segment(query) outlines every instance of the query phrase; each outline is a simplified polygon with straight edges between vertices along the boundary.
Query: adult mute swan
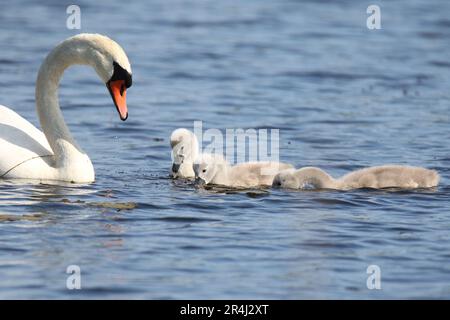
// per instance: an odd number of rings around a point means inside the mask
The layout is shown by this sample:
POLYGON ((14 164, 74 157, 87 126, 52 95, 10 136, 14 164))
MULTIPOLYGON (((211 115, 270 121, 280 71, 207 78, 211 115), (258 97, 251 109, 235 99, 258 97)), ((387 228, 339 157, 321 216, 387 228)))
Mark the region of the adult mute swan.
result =
POLYGON ((274 178, 276 174, 283 170, 293 168, 292 165, 284 163, 268 161, 262 162, 252 162, 242 163, 231 166, 222 156, 207 154, 202 154, 194 162, 195 179, 205 184, 212 184, 238 188, 247 188, 265 186, 271 186, 274 178))
POLYGON ((345 190, 361 188, 385 188, 392 187, 409 189, 414 188, 427 188, 437 186, 439 182, 439 176, 436 171, 418 167, 394 165, 385 165, 366 168, 354 171, 338 179, 335 179, 324 171, 315 167, 306 167, 296 170, 286 170, 276 174, 272 186, 295 189, 302 189, 309 185, 315 188, 320 189, 324 188, 329 189, 345 190))
POLYGON ((195 177, 193 166, 195 160, 198 156, 199 152, 199 145, 198 140, 194 133, 187 129, 183 128, 180 128, 173 131, 170 138, 170 143, 172 150, 172 166, 171 170, 173 178, 184 178, 191 179, 195 177))
POLYGON ((92 66, 107 87, 120 116, 121 120, 125 121, 128 116, 126 101, 126 89, 132 85, 131 67, 125 52, 117 43, 105 36, 94 34, 80 34, 65 40, 55 47, 48 55, 41 66, 37 78, 35 95, 37 112, 43 132, 9 108, 0 105, 0 178, 11 179, 55 180, 79 183, 89 183, 95 180, 94 168, 88 156, 76 143, 63 119, 58 100, 58 90, 59 82, 65 69, 74 64, 82 64, 92 66))

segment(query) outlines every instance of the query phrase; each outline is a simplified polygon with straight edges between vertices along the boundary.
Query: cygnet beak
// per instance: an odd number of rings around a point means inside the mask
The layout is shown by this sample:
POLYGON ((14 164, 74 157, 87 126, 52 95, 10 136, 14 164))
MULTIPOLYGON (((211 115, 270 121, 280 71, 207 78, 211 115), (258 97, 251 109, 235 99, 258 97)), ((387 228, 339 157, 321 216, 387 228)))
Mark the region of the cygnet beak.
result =
POLYGON ((180 168, 180 164, 173 163, 172 167, 172 171, 174 174, 178 173, 178 172, 180 168))
POLYGON ((272 187, 279 188, 277 187, 281 187, 281 182, 277 181, 274 181, 272 185, 272 187))
POLYGON ((195 183, 199 185, 205 185, 206 183, 206 181, 199 177, 196 177, 195 179, 195 183))

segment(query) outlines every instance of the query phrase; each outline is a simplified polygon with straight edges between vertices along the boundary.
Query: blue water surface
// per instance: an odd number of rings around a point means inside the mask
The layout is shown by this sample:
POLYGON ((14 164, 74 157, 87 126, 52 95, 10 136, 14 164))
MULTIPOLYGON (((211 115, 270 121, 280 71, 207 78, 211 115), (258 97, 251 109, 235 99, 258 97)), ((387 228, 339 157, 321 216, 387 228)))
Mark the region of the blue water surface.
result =
POLYGON ((91 156, 98 180, 92 185, 40 184, 9 181, 0 182, 0 298, 86 298, 215 299, 247 298, 270 299, 338 298, 450 298, 450 58, 450 1, 380 0, 382 28, 374 31, 366 27, 368 1, 239 1, 133 1, 125 6, 123 1, 76 1, 81 8, 82 30, 66 29, 66 3, 59 1, 18 0, 3 5, 0 14, 0 103, 13 109, 38 126, 34 103, 34 86, 39 65, 54 45, 77 32, 95 32, 109 35, 123 46, 132 62, 134 86, 128 91, 129 120, 121 122, 104 85, 91 68, 78 66, 66 71, 60 90, 60 100, 66 121, 80 145, 91 156), (336 176, 367 166, 394 163, 423 166, 438 170, 442 177, 439 188, 431 190, 399 191, 378 190, 332 191, 247 190, 239 191, 197 188, 191 182, 173 181, 168 174, 171 164, 168 136, 176 127, 192 128, 194 119, 203 121, 204 128, 280 128, 280 158, 297 166, 318 166, 336 176), (82 276, 82 290, 67 290, 68 265, 79 265, 82 276), (381 290, 367 289, 368 265, 381 267, 381 290))

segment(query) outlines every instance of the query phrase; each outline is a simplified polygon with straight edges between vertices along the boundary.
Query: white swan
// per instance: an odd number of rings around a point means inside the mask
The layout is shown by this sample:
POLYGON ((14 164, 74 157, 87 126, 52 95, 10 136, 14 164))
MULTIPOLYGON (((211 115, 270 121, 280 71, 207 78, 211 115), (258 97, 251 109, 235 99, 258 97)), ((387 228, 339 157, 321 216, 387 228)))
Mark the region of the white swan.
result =
POLYGON ((278 162, 250 162, 238 164, 231 166, 222 156, 207 154, 202 154, 194 161, 194 169, 196 180, 200 181, 205 184, 213 184, 239 188, 246 188, 272 185, 273 179, 278 172, 286 169, 293 168, 292 165, 278 162))
POLYGON ((385 188, 392 187, 409 189, 412 188, 426 188, 438 186, 439 180, 439 176, 436 171, 418 167, 394 165, 379 166, 366 168, 354 171, 338 179, 335 179, 321 169, 314 167, 306 167, 296 170, 286 170, 281 172, 276 175, 273 181, 273 186, 286 188, 299 189, 304 188, 309 185, 319 189, 323 188, 330 189, 346 190, 360 188, 385 188))
POLYGON ((199 145, 198 140, 194 133, 187 129, 183 128, 180 128, 173 131, 170 138, 170 143, 172 150, 172 167, 171 171, 174 178, 194 178, 195 174, 193 168, 194 161, 198 157, 199 153, 199 145))
POLYGON ((86 64, 92 66, 109 90, 121 119, 126 120, 128 116, 126 101, 126 88, 130 87, 132 81, 130 64, 124 51, 116 42, 104 36, 96 34, 80 34, 67 39, 59 44, 50 52, 41 66, 38 75, 36 85, 36 107, 43 132, 9 108, 0 105, 0 178, 16 179, 54 180, 81 183, 87 183, 95 181, 95 173, 90 159, 74 140, 63 118, 58 101, 58 88, 60 79, 65 69, 74 64, 86 64))

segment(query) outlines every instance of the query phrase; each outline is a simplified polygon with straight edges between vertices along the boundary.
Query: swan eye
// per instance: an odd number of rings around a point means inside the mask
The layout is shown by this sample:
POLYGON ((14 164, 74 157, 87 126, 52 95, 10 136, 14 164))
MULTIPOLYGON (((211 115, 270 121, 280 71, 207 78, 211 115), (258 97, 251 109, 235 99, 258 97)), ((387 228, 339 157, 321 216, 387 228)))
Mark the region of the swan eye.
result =
POLYGON ((110 80, 110 81, 119 80, 123 80, 125 83, 125 88, 127 88, 131 87, 132 83, 132 77, 130 73, 118 64, 118 63, 114 61, 113 64, 113 74, 110 80))
POLYGON ((202 171, 203 173, 207 173, 205 172, 208 170, 204 169, 202 171))

